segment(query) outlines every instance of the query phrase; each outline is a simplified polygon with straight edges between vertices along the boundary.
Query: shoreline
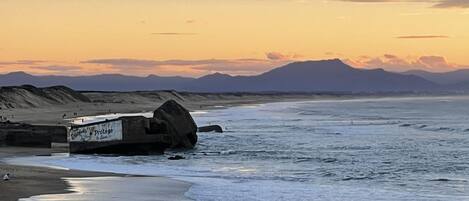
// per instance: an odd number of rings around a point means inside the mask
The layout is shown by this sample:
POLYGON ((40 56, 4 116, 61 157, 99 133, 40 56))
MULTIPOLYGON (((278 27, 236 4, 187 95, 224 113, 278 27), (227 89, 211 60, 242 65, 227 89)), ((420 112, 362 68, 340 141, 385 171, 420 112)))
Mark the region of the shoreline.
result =
MULTIPOLYGON (((120 192, 116 189, 127 189, 128 195, 139 194, 145 194, 157 200, 177 200, 181 201, 192 200, 184 195, 192 185, 191 183, 161 176, 154 176, 136 175, 120 174, 109 172, 103 172, 56 168, 49 166, 38 166, 30 164, 20 164, 10 163, 4 159, 9 159, 21 157, 26 157, 51 154, 51 150, 46 148, 5 147, 0 147, 0 172, 2 175, 7 172, 11 174, 11 181, 0 181, 0 200, 4 201, 31 200, 65 199, 80 200, 89 200, 93 197, 83 198, 84 195, 90 192, 95 196, 101 196, 100 200, 112 200, 110 196, 106 199, 106 195, 114 195, 120 192), (103 188, 99 191, 89 186, 110 186, 110 188, 103 188), (121 184, 132 184, 135 188, 124 188, 121 184), (147 185, 155 188, 149 189, 136 188, 147 185), (160 187, 165 185, 165 189, 160 187)), ((127 196, 123 194, 120 196, 127 196)))
MULTIPOLYGON (((0 200, 11 201, 15 201, 21 198, 29 198, 33 196, 61 195, 64 194, 72 195, 74 192, 70 183, 66 178, 80 178, 116 176, 121 178, 128 177, 128 175, 117 174, 113 173, 76 170, 64 170, 47 167, 39 167, 28 165, 22 165, 8 164, 4 161, 6 158, 34 156, 41 155, 50 155, 53 150, 46 148, 10 147, 0 147, 0 174, 8 173, 12 174, 10 182, 0 182, 0 200)), ((20 108, 3 111, 8 116, 14 114, 14 118, 12 120, 26 123, 47 124, 67 124, 68 119, 60 119, 62 113, 71 113, 78 109, 82 111, 79 116, 90 116, 108 114, 111 112, 120 113, 130 113, 151 111, 164 102, 159 101, 149 105, 145 105, 141 103, 137 104, 109 103, 81 103, 61 105, 52 107, 30 108, 20 108), (41 119, 34 114, 38 113, 43 114, 41 119)), ((242 105, 257 104, 284 101, 291 101, 312 100, 311 97, 296 98, 280 99, 274 99, 260 100, 256 99, 244 100, 228 100, 208 102, 204 101, 189 104, 183 103, 185 107, 192 111, 202 109, 221 109, 216 106, 223 106, 223 108, 242 105)), ((171 192, 173 197, 185 198, 185 200, 190 200, 183 194, 187 192, 192 184, 185 182, 186 185, 180 186, 175 186, 179 189, 175 196, 175 191, 171 192)), ((150 176, 156 180, 169 182, 178 180, 165 177, 156 177, 150 176)), ((159 195, 163 198, 167 197, 159 195)))
POLYGON ((200 96, 191 94, 181 98, 181 95, 160 97, 156 98, 151 96, 161 96, 160 92, 155 92, 150 95, 141 95, 137 92, 122 92, 118 93, 114 92, 98 93, 94 92, 86 95, 89 96, 92 102, 76 102, 60 105, 26 108, 13 108, 1 110, 4 116, 13 122, 36 124, 69 125, 69 119, 85 116, 93 116, 116 113, 136 113, 153 111, 166 101, 171 99, 175 100, 190 111, 219 109, 218 105, 224 108, 243 105, 290 101, 320 100, 324 99, 351 98, 347 96, 339 97, 332 95, 305 95, 301 94, 295 95, 264 95, 258 94, 238 96, 234 95, 219 95, 213 94, 204 96, 200 96), (41 118, 36 115, 41 113, 41 118), (133 100, 127 96, 133 96, 133 100), (122 101, 124 99, 130 99, 132 100, 122 101))
MULTIPOLYGON (((0 147, 0 173, 13 172, 12 181, 9 182, 7 187, 4 183, 0 183, 0 188, 3 193, 0 196, 0 200, 17 200, 20 198, 28 198, 32 196, 56 194, 72 195, 74 193, 70 188, 72 187, 67 178, 80 178, 113 177, 125 178, 133 175, 126 175, 102 172, 98 172, 75 170, 60 170, 47 167, 39 167, 7 164, 1 160, 12 157, 25 156, 46 155, 51 153, 51 149, 8 147, 0 147), (17 175, 24 174, 21 176, 17 175)), ((324 96, 304 96, 300 97, 258 99, 253 99, 241 101, 232 100, 216 101, 209 102, 202 101, 184 105, 193 111, 202 109, 206 110, 221 109, 243 105, 259 104, 279 102, 315 101, 340 100, 349 100, 367 98, 388 98, 419 97, 429 97, 427 96, 349 96, 344 97, 324 96), (224 106, 221 108, 216 106, 224 106)), ((50 112, 42 119, 36 116, 32 116, 32 119, 26 119, 22 122, 35 123, 47 123, 51 121, 47 117, 57 116, 70 105, 65 105, 52 108, 36 108, 31 111, 31 109, 16 109, 25 116, 42 111, 50 112)), ((134 104, 132 108, 128 104, 116 103, 108 103, 107 106, 113 108, 112 112, 119 113, 126 113, 148 111, 152 111, 161 102, 156 102, 150 105, 134 104)), ((89 107, 87 113, 81 113, 80 116, 89 116, 105 114, 109 114, 108 110, 98 104, 96 107, 89 107)), ((189 190, 191 184, 185 183, 188 185, 178 186, 178 195, 188 199, 183 194, 189 190)), ((178 180, 165 177, 150 177, 156 180, 169 182, 178 180)), ((437 97, 444 97, 448 95, 434 96, 437 97)), ((73 112, 69 108, 66 112, 73 112)))
POLYGON ((83 92, 84 95, 90 98, 91 102, 71 102, 59 105, 50 105, 38 107, 16 108, 12 108, 0 109, 1 115, 8 118, 12 122, 35 124, 63 125, 70 125, 69 119, 85 116, 92 116, 115 113, 136 113, 153 111, 167 100, 175 100, 190 111, 220 109, 216 106, 223 106, 223 108, 238 106, 243 105, 279 102, 313 101, 316 100, 346 100, 368 98, 388 98, 411 97, 433 97, 456 96, 464 96, 467 94, 416 94, 412 93, 392 94, 342 94, 312 93, 273 93, 269 94, 243 93, 226 93, 213 94, 207 93, 167 92, 158 91, 154 92, 83 92), (37 114, 41 114, 39 118, 37 114))

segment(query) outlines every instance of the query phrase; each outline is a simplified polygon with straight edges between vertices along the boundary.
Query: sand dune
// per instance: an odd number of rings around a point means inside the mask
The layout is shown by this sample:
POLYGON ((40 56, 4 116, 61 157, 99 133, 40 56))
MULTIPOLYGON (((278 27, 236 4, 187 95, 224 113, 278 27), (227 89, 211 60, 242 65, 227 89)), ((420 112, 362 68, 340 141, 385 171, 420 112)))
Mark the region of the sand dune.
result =
POLYGON ((29 85, 20 86, 0 87, 0 109, 23 108, 41 107, 48 106, 59 105, 78 102, 90 102, 90 99, 80 93, 73 90, 69 88, 62 86, 58 86, 43 88, 37 88, 33 86, 29 85))

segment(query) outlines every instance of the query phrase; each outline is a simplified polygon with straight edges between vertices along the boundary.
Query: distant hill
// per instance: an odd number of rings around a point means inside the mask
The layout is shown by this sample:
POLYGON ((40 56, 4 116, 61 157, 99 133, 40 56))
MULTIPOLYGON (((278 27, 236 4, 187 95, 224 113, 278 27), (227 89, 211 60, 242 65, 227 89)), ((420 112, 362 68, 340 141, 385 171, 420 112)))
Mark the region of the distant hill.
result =
POLYGON ((436 84, 414 75, 404 75, 385 71, 381 69, 374 69, 370 70, 353 68, 343 63, 341 60, 331 60, 296 62, 277 68, 265 73, 255 76, 232 76, 218 73, 205 76, 193 81, 185 89, 189 91, 217 92, 236 91, 246 91, 250 92, 267 91, 283 91, 300 92, 323 91, 346 92, 377 92, 400 91, 423 91, 430 90, 438 86, 436 84))
POLYGON ((177 77, 162 77, 154 75, 150 75, 146 77, 131 76, 116 74, 107 74, 87 76, 35 76, 22 72, 14 72, 8 74, 0 75, 0 86, 25 85, 33 85, 39 87, 43 87, 59 85, 64 85, 74 89, 75 90, 85 90, 108 91, 125 91, 148 90, 173 89, 181 88, 186 83, 193 80, 195 78, 177 77))
POLYGON ((446 91, 461 92, 465 92, 465 93, 469 92, 469 81, 462 81, 464 82, 460 82, 453 84, 445 85, 441 87, 443 89, 440 91, 446 91))
POLYGON ((0 87, 0 109, 13 108, 27 108, 44 106, 57 105, 79 102, 90 102, 89 98, 67 87, 61 86, 56 86, 44 88, 37 88, 33 86, 29 85, 24 85, 22 86, 0 87))
POLYGON ((418 76, 388 72, 382 69, 359 69, 346 65, 341 60, 329 60, 294 62, 259 75, 249 76, 234 76, 217 73, 204 76, 199 78, 173 77, 163 77, 152 75, 145 77, 130 76, 115 74, 110 74, 87 76, 35 76, 22 72, 17 72, 0 75, 0 86, 28 84, 43 87, 58 85, 64 85, 76 90, 97 91, 126 91, 149 90, 172 90, 202 92, 259 92, 263 91, 294 92, 386 92, 409 91, 427 91, 440 88, 439 85, 418 76))
POLYGON ((412 70, 401 73, 403 74, 412 75, 416 75, 433 82, 444 85, 458 85, 458 83, 465 82, 469 82, 469 69, 461 69, 461 70, 439 73, 431 72, 420 70, 412 70))

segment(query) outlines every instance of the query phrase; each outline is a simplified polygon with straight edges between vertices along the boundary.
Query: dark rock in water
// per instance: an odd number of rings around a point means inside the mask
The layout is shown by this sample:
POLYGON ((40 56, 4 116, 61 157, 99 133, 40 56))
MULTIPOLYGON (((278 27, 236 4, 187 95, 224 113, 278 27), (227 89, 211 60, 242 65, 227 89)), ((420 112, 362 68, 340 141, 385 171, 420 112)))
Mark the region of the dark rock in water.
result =
POLYGON ((174 155, 176 156, 172 156, 167 159, 171 160, 177 160, 186 159, 184 157, 179 155, 174 155))
POLYGON ((430 179, 429 181, 446 182, 451 181, 450 179, 444 178, 439 178, 437 179, 430 179))
POLYGON ((209 126, 203 126, 198 128, 198 132, 210 132, 223 133, 223 130, 221 126, 217 125, 211 125, 209 126))
POLYGON ((52 156, 52 154, 37 154, 34 156, 52 156))
POLYGON ((154 112, 154 118, 165 121, 167 124, 167 129, 168 133, 172 138, 172 143, 171 148, 193 148, 197 141, 197 136, 196 134, 197 130, 197 126, 191 116, 188 110, 173 100, 169 100, 157 109, 154 112))
POLYGON ((401 124, 400 127, 408 127, 412 126, 412 124, 401 124))
POLYGON ((337 159, 335 158, 326 158, 322 159, 323 162, 328 163, 332 163, 337 161, 337 159))

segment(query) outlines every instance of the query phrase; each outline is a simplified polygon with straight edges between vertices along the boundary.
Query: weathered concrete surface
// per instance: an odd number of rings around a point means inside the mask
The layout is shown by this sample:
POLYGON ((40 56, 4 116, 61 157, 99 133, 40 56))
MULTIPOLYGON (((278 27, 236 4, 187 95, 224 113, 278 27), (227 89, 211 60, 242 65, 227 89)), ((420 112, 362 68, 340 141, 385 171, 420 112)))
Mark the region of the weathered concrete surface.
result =
POLYGON ((211 125, 209 126, 204 126, 198 127, 198 132, 210 132, 223 133, 223 130, 221 126, 217 125, 211 125))
POLYGON ((35 125, 19 123, 4 122, 0 122, 0 145, 13 146, 38 147, 43 147, 50 148, 52 142, 67 142, 67 131, 66 127, 62 126, 35 125))
POLYGON ((171 137, 167 134, 157 129, 151 127, 157 127, 157 125, 153 125, 151 122, 158 123, 142 116, 130 116, 102 122, 98 122, 90 124, 77 126, 73 126, 70 133, 70 153, 82 153, 87 154, 91 153, 112 154, 132 155, 141 154, 160 154, 171 145, 171 137), (106 128, 107 127, 95 127, 103 124, 114 124, 119 126, 106 128), (75 135, 82 135, 81 137, 73 136, 75 135), (120 137, 111 136, 116 134, 120 137), (106 140, 105 136, 111 137, 106 140), (81 132, 80 130, 83 130, 87 132, 81 132))
POLYGON ((197 126, 191 116, 188 110, 173 100, 169 100, 157 109, 154 112, 154 118, 166 122, 168 134, 172 137, 172 143, 171 148, 193 148, 197 142, 197 126))
POLYGON ((127 155, 161 153, 168 148, 193 148, 197 141, 197 127, 190 114, 187 110, 176 102, 171 100, 165 103, 154 112, 154 118, 148 118, 141 116, 128 116, 110 120, 83 125, 72 126, 69 139, 70 143, 69 149, 71 153, 93 153, 122 154, 127 155))

